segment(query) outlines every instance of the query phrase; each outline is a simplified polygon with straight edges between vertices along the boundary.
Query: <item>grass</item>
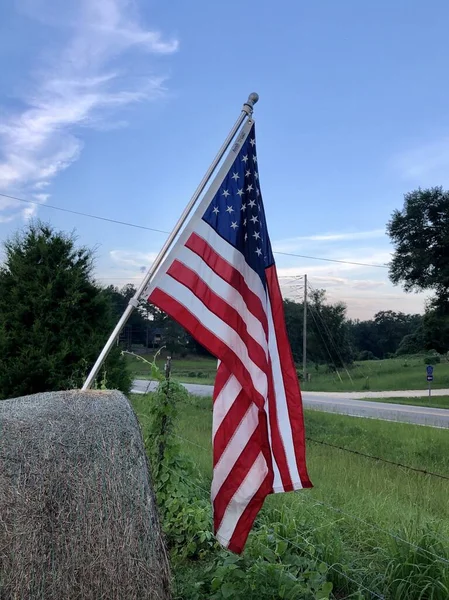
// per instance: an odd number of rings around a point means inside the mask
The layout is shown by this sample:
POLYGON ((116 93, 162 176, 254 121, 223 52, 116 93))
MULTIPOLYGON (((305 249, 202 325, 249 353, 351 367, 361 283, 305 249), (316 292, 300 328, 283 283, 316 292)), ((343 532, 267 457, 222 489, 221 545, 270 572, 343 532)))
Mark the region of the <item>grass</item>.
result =
MULTIPOLYGON (((343 369, 339 370, 339 375, 330 371, 325 365, 310 365, 311 381, 302 383, 302 390, 307 391, 320 391, 327 392, 419 390, 423 390, 423 397, 427 392, 426 370, 423 357, 403 357, 403 358, 361 362, 355 363, 347 370, 343 369)), ((187 383, 214 384, 217 363, 214 358, 197 357, 175 358, 172 362, 172 376, 174 380, 187 383)), ((435 365, 433 389, 442 389, 449 388, 449 361, 435 365)), ((147 365, 131 356, 126 357, 128 366, 135 378, 144 379, 150 379, 149 369, 147 365)), ((162 368, 165 361, 165 356, 156 362, 162 368)), ((436 402, 442 402, 439 398, 436 402)))
MULTIPOLYGON (((424 357, 409 357, 372 361, 355 362, 347 371, 339 369, 340 378, 336 373, 330 373, 326 366, 310 366, 311 381, 301 384, 304 391, 385 391, 408 390, 423 390, 424 395, 428 387, 424 357)), ((449 388, 449 362, 444 362, 434 365, 434 380, 431 386, 435 389, 442 389, 449 388)))
POLYGON ((366 400, 372 402, 389 403, 406 405, 427 407, 430 408, 436 408, 449 409, 449 396, 434 396, 430 398, 427 395, 422 397, 412 397, 398 398, 394 397, 388 398, 367 398, 366 400))
MULTIPOLYGON (((207 384, 213 384, 215 377, 217 366, 217 360, 212 358, 202 357, 188 357, 186 358, 176 358, 172 360, 172 377, 175 381, 192 383, 207 384)), ((134 378, 139 379, 151 379, 149 366, 145 363, 130 355, 126 355, 125 359, 128 367, 134 378)), ((163 353, 161 357, 156 360, 159 369, 163 370, 166 359, 166 353, 163 353)), ((144 358, 151 361, 154 355, 145 355, 144 358)))
MULTIPOLYGON (((269 496, 261 513, 261 520, 283 520, 295 526, 297 534, 290 533, 289 539, 301 548, 298 553, 312 552, 368 588, 392 600, 446 600, 449 596, 449 564, 434 558, 433 553, 449 561, 449 482, 317 444, 308 441, 308 468, 315 488, 301 492, 269 496)), ((447 431, 419 426, 343 416, 306 410, 306 430, 309 437, 449 476, 449 436, 447 431)), ((197 466, 203 486, 207 489, 211 478, 211 401, 206 398, 194 398, 179 411, 177 434, 182 438, 182 452, 189 456, 197 466)), ((333 578, 337 598, 350 597, 351 588, 346 579, 334 571, 333 578)), ((144 416, 148 399, 140 395, 132 400, 137 411, 144 416)), ((359 598, 370 597, 367 593, 359 598)))

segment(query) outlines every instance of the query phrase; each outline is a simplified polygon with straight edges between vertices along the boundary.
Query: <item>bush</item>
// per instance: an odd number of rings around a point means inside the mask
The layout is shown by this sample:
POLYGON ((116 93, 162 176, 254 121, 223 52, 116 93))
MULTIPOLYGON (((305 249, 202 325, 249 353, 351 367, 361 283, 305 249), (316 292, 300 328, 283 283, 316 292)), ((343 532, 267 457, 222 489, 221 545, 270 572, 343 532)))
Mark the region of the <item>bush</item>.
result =
POLYGON ((357 360, 361 361, 376 360, 376 356, 373 353, 373 352, 367 350, 363 350, 365 351, 360 352, 357 357, 357 360))
POLYGON ((437 364, 441 363, 441 356, 437 353, 428 353, 424 358, 424 364, 428 365, 437 364))

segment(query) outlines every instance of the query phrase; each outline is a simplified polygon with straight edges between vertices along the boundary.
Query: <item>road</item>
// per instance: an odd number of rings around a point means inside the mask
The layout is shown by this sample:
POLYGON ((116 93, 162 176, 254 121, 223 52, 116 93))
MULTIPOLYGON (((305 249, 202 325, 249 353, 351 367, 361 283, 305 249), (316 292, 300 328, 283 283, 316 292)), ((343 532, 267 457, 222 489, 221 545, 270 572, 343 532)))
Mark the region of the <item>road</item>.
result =
MULTIPOLYGON (((389 403, 371 402, 362 398, 402 397, 416 397, 423 396, 423 391, 413 390, 411 391, 379 392, 370 392, 362 393, 350 392, 346 393, 302 392, 303 403, 306 408, 341 414, 424 425, 441 428, 449 428, 449 410, 433 408, 403 405, 389 403)), ((213 386, 209 385, 191 384, 183 384, 190 393, 201 396, 212 396, 213 386)), ((143 380, 134 380, 132 393, 143 393, 154 390, 157 384, 143 380)), ((437 395, 449 395, 449 390, 436 390, 437 395)))

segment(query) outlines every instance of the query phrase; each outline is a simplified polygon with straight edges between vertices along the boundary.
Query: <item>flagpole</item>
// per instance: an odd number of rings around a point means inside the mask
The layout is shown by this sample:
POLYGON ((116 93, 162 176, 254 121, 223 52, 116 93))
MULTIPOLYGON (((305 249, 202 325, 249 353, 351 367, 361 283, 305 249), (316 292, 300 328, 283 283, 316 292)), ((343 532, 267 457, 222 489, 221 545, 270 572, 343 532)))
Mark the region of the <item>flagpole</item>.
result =
POLYGON ((84 383, 82 390, 90 389, 92 385, 117 338, 132 312, 137 307, 141 295, 165 257, 171 245, 181 229, 218 165, 245 119, 251 117, 255 103, 258 101, 259 97, 257 93, 252 93, 244 104, 241 113, 200 183, 194 193, 179 219, 147 273, 135 294, 130 300, 126 309, 110 336, 84 383))

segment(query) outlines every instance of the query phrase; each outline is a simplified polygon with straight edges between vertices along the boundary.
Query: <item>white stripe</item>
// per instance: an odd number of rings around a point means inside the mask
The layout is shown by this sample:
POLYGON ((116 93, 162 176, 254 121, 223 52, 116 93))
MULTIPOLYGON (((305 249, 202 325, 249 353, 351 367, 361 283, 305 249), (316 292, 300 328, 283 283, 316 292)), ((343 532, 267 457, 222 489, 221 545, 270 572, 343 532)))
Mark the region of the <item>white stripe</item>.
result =
POLYGON ((241 361, 250 375, 254 388, 261 394, 264 399, 267 397, 267 376, 249 357, 247 347, 236 331, 225 322, 213 313, 185 286, 181 284, 171 277, 167 275, 159 281, 158 288, 170 296, 181 304, 193 315, 199 320, 201 324, 212 332, 214 336, 218 338, 232 350, 241 361))
POLYGON ((236 462, 241 455, 254 432, 257 429, 259 421, 258 416, 258 410, 255 404, 252 403, 229 441, 218 462, 214 468, 211 492, 212 499, 215 499, 224 482, 233 469, 236 462))
POLYGON ((229 503, 227 507, 217 532, 216 537, 223 546, 227 547, 231 539, 240 518, 246 508, 262 484, 268 472, 267 466, 262 453, 260 453, 251 468, 246 477, 229 503))
POLYGON ((244 255, 220 236, 208 223, 200 219, 195 225, 195 232, 203 239, 225 260, 242 275, 246 283, 255 295, 259 297, 265 309, 266 291, 259 276, 249 265, 246 261, 244 255))
MULTIPOLYGON (((281 439, 284 447, 289 471, 292 482, 296 490, 302 488, 301 480, 297 466, 293 438, 286 397, 278 349, 276 336, 269 298, 267 298, 268 306, 269 350, 272 363, 273 380, 278 427, 281 439)), ((281 479, 277 479, 276 473, 273 487, 276 491, 284 491, 281 479)), ((267 413, 269 409, 267 402, 266 407, 267 413)), ((270 430, 270 440, 271 438, 271 428, 270 430)), ((273 448, 272 442, 270 445, 273 448)))
POLYGON ((214 438, 217 430, 240 392, 242 388, 235 376, 231 375, 214 401, 213 410, 213 427, 212 438, 214 438))
POLYGON ((177 257, 179 261, 192 270, 200 277, 209 288, 237 311, 245 323, 248 334, 260 345, 266 356, 268 353, 268 346, 265 332, 260 321, 249 311, 244 299, 235 287, 229 284, 216 274, 206 263, 202 258, 186 247, 180 249, 177 257))

